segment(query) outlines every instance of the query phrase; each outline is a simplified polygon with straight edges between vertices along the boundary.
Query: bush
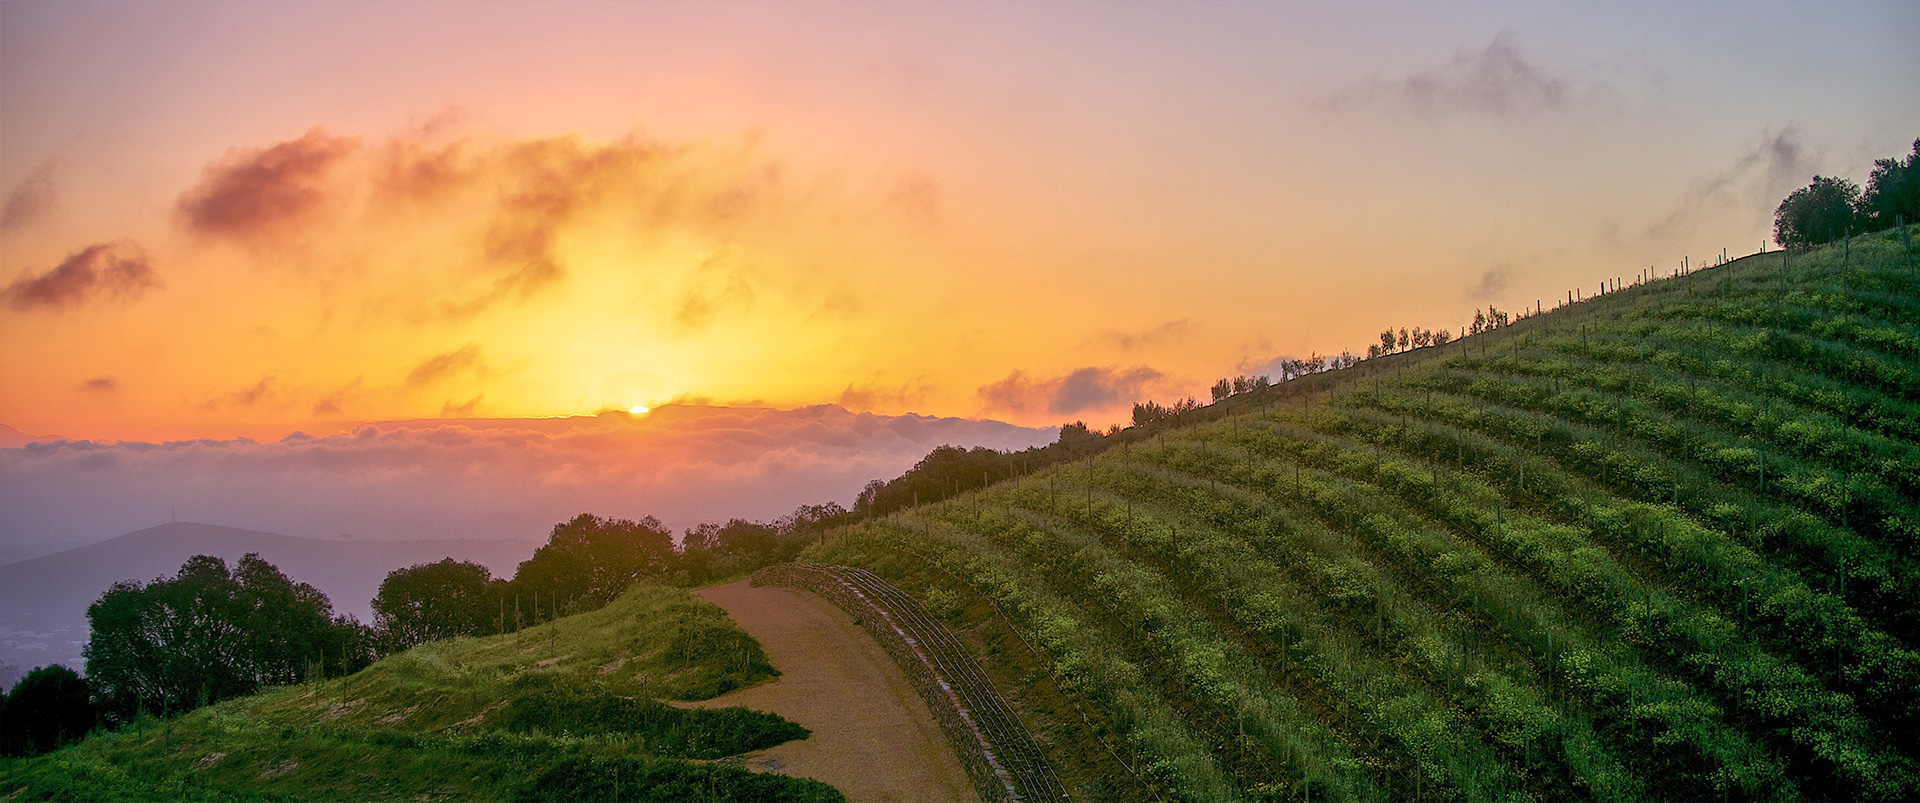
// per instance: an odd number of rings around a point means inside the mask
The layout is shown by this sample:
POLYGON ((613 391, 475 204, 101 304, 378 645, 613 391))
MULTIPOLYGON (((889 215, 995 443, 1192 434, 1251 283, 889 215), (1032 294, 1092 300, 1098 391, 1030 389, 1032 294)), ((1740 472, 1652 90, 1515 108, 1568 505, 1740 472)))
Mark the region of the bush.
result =
POLYGON ((736 801, 794 801, 798 803, 844 803, 845 797, 829 785, 810 779, 755 773, 733 766, 628 758, 602 759, 569 756, 550 765, 518 788, 512 800, 533 803, 547 801, 611 800, 675 802, 697 800, 736 801))
POLYGON ((718 759, 808 737, 811 731, 776 715, 742 708, 680 709, 655 700, 616 696, 606 690, 573 680, 545 675, 528 675, 517 680, 511 701, 495 725, 505 730, 576 735, 626 734, 640 738, 650 754, 673 758, 718 759))

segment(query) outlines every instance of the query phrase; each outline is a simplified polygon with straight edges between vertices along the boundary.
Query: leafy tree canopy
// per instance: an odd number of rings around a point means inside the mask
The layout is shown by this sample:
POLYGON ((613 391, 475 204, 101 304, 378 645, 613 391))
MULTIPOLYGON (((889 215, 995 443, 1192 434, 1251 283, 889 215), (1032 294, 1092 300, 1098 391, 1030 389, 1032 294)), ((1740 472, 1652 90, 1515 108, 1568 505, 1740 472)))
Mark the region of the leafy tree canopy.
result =
POLYGON ((1904 223, 1910 224, 1920 220, 1920 139, 1915 139, 1912 153, 1903 160, 1892 158, 1876 160, 1865 191, 1858 205, 1859 215, 1866 230, 1880 230, 1904 223))
POLYGON ((114 584, 87 610, 91 634, 84 651, 88 672, 105 707, 114 714, 179 711, 251 692, 264 685, 291 683, 322 673, 329 665, 349 672, 371 660, 365 629, 352 619, 333 617, 329 598, 311 585, 293 581, 257 554, 249 553, 232 572, 221 558, 204 555, 192 556, 174 576, 145 584, 128 580, 114 584))
POLYGON ((486 567, 467 561, 455 561, 450 557, 437 562, 425 563, 393 571, 384 580, 371 604, 374 614, 374 626, 381 635, 385 649, 397 650, 444 638, 479 635, 498 631, 503 581, 494 580, 486 567))
POLYGON ((1820 244, 1840 239, 1856 226, 1855 207, 1859 204, 1860 192, 1858 185, 1844 178, 1816 176, 1810 185, 1794 191, 1778 207, 1775 214, 1775 241, 1782 246, 1800 246, 1820 244))
POLYGON ((554 527, 547 544, 539 548, 529 560, 519 564, 513 583, 517 590, 544 595, 571 609, 596 608, 605 605, 643 577, 662 575, 675 567, 671 532, 652 515, 635 521, 583 514, 554 527))

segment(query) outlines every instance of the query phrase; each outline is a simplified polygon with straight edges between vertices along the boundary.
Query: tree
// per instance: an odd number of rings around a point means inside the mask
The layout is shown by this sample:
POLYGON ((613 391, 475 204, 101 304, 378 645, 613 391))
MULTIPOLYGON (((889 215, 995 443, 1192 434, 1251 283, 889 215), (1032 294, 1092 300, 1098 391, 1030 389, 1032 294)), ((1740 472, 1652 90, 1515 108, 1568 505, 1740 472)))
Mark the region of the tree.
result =
MULTIPOLYGON (((547 544, 540 547, 528 561, 520 563, 512 584, 517 591, 539 594, 577 610, 597 608, 606 605, 644 577, 664 575, 675 567, 671 532, 651 515, 638 521, 604 518, 584 513, 554 527, 547 544)), ((559 611, 550 606, 544 609, 552 614, 559 611)))
POLYGON ((1230 379, 1222 378, 1211 387, 1212 399, 1214 402, 1218 402, 1232 395, 1232 384, 1230 379))
POLYGON ((439 639, 497 633, 505 627, 500 618, 503 581, 494 580, 486 567, 467 561, 455 561, 450 556, 437 562, 420 564, 396 570, 388 574, 371 604, 374 614, 374 626, 387 650, 398 650, 439 639))
POLYGON ((1920 220, 1920 139, 1915 139, 1913 152, 1903 160, 1893 158, 1876 160, 1865 191, 1858 204, 1858 218, 1865 230, 1876 231, 1890 228, 1903 222, 1910 224, 1920 220))
POLYGON ((327 596, 306 583, 295 583, 256 554, 247 554, 232 573, 221 558, 199 554, 187 560, 176 575, 144 585, 134 580, 115 583, 87 610, 91 636, 83 652, 104 713, 124 717, 141 710, 159 713, 177 712, 258 690, 261 685, 294 682, 336 668, 342 673, 356 670, 371 661, 371 643, 364 628, 349 618, 332 616, 327 596))
POLYGON ((1440 329, 1432 333, 1432 343, 1436 346, 1443 346, 1452 340, 1452 336, 1448 330, 1444 329, 1440 329))
POLYGON ((1100 433, 1091 430, 1084 421, 1077 421, 1061 425, 1057 442, 1070 449, 1074 449, 1094 442, 1103 437, 1100 433))
POLYGON ((96 718, 87 681, 66 666, 52 665, 35 669, 23 678, 0 702, 0 753, 13 756, 29 756, 47 752, 83 737, 94 728, 96 718))
POLYGON ((1815 176, 1812 183, 1791 193, 1775 210, 1775 241, 1782 246, 1800 246, 1820 244, 1840 239, 1857 226, 1855 210, 1860 201, 1860 189, 1855 183, 1843 178, 1815 176))
POLYGON ((1381 333, 1380 338, 1380 344, 1378 354, 1385 355, 1393 353, 1397 342, 1397 337, 1392 329, 1388 328, 1381 333))

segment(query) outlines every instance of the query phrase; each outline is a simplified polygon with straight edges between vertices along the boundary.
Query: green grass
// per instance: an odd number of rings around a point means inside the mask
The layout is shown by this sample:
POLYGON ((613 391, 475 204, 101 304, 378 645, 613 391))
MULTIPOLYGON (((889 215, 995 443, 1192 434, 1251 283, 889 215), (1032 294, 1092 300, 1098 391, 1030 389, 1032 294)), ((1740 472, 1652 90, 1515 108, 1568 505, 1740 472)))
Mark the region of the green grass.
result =
POLYGON ((678 589, 642 585, 603 609, 506 635, 430 643, 384 660, 354 675, 231 700, 167 721, 146 720, 44 756, 0 761, 0 797, 11 800, 398 800, 841 800, 839 793, 819 782, 756 773, 711 761, 807 736, 807 730, 774 715, 737 708, 679 709, 660 700, 703 699, 777 675, 754 640, 736 629, 721 610, 678 589))
POLYGON ((1016 632, 1020 651, 975 638, 984 661, 1056 742, 1055 758, 1072 772, 1109 748, 1126 783, 1080 785, 1089 798, 1123 800, 1150 793, 1181 800, 1915 799, 1920 790, 1920 464, 1920 270, 1895 230, 1808 252, 1769 254, 1608 294, 1473 337, 1230 398, 1185 419, 1120 432, 1101 453, 857 526, 812 547, 802 559, 867 566, 945 611, 963 633, 1016 632))

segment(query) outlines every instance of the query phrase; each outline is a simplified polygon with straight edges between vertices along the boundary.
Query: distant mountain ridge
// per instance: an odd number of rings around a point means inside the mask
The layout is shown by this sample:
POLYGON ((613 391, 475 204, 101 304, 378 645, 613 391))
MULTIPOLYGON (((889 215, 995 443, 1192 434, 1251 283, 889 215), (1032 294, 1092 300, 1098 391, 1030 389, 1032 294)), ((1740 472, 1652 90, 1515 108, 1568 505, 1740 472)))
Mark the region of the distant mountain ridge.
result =
POLYGON ((0 566, 0 662, 23 668, 57 662, 81 669, 80 653, 87 636, 85 609, 115 582, 132 579, 145 582, 174 573, 187 558, 199 554, 217 555, 232 564, 245 553, 256 552, 297 581, 310 583, 329 595, 336 613, 352 614, 364 622, 371 619, 370 602, 384 577, 394 569, 448 557, 481 563, 497 575, 511 575, 519 562, 529 557, 538 544, 531 541, 443 539, 400 541, 310 539, 208 524, 182 522, 159 525, 93 544, 0 566))
POLYGON ((28 434, 5 424, 0 424, 0 448, 19 448, 35 442, 64 440, 59 436, 37 436, 28 434))

